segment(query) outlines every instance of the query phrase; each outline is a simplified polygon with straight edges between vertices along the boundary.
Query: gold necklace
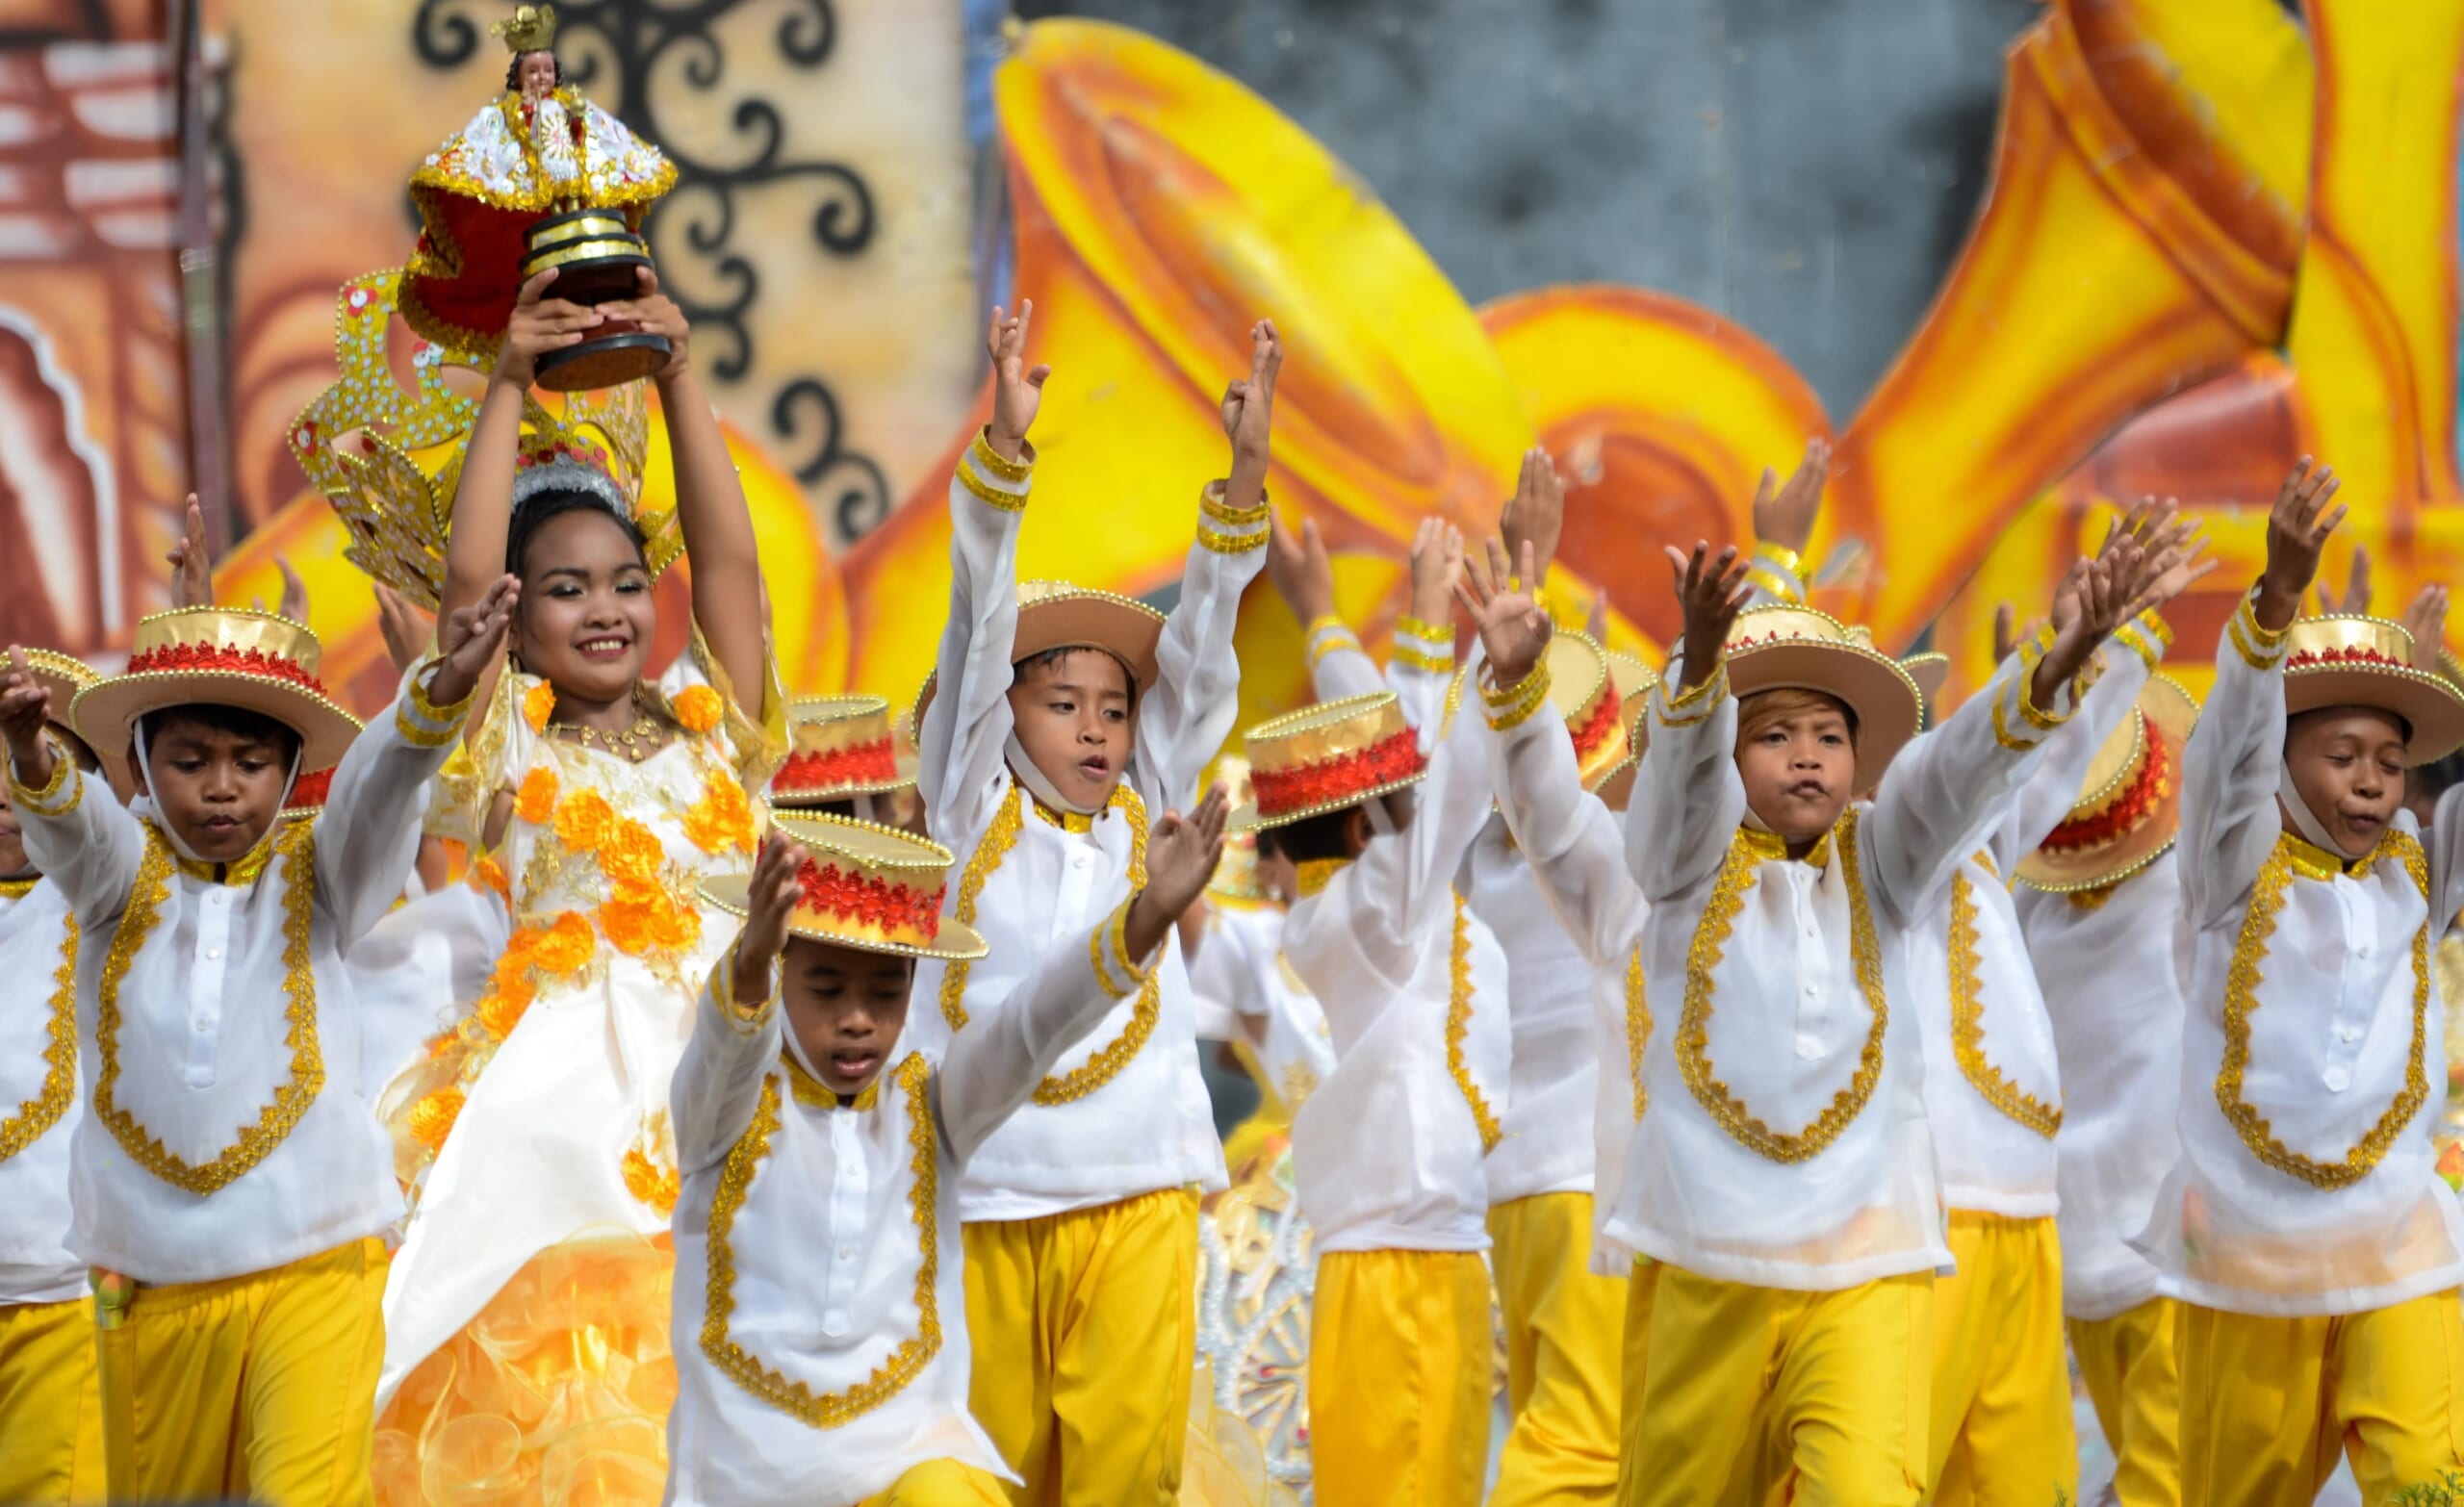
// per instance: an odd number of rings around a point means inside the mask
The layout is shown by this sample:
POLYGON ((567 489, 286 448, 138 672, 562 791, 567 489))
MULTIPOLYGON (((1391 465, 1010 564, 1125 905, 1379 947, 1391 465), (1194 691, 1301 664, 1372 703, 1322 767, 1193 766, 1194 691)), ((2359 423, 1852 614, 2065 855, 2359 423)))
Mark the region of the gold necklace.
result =
POLYGON ((552 734, 570 734, 575 742, 586 750, 597 746, 636 765, 657 752, 664 739, 658 720, 640 706, 636 697, 637 718, 630 728, 617 732, 610 732, 577 723, 552 722, 547 730, 552 734))

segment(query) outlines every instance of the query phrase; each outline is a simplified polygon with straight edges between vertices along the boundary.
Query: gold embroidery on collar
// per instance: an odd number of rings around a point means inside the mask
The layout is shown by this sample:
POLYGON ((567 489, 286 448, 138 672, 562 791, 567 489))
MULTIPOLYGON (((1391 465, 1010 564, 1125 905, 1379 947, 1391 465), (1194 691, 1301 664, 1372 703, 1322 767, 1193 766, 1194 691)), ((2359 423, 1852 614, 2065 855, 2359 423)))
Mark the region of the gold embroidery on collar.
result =
POLYGON ((39 874, 22 879, 11 880, 0 880, 0 899, 13 901, 25 898, 41 881, 39 874))
POLYGON ((157 1177, 198 1196, 210 1195, 255 1167, 283 1141, 321 1090, 325 1076, 317 1034, 315 983, 310 947, 314 880, 314 827, 280 823, 274 848, 282 858, 288 1041, 292 1054, 288 1078, 237 1140, 204 1164, 192 1164, 170 1152, 129 1112, 116 1105, 115 1089, 118 1077, 119 989, 134 959, 159 921, 161 907, 168 896, 173 856, 160 832, 150 828, 133 891, 98 980, 97 1044, 100 1067, 92 1091, 93 1109, 127 1156, 157 1177))
POLYGON ((1296 884, 1300 898, 1311 898, 1324 890, 1338 874, 1353 860, 1348 859, 1310 859, 1296 865, 1296 884))
POLYGON ((1646 995, 1646 983, 1641 945, 1637 943, 1630 956, 1627 970, 1625 999, 1625 1022, 1633 1116, 1638 1122, 1644 1115, 1648 1103, 1644 1073, 1644 1056, 1653 1025, 1646 995))
POLYGON ((1953 1052, 1962 1075, 1989 1105, 2015 1122, 2051 1140, 2064 1120, 2061 1105, 2048 1105, 2026 1092, 1989 1060, 1985 1051, 1976 907, 1971 881, 1964 873, 1954 873, 1951 892, 1948 960, 1953 1052))
POLYGON ((789 1050, 783 1047, 780 1060, 787 1074, 793 1099, 802 1107, 826 1110, 850 1109, 868 1111, 877 1106, 883 1075, 877 1073, 872 1082, 851 1099, 830 1088, 806 1070, 789 1050))
POLYGON ((5 1162, 41 1137, 56 1124, 74 1096, 76 1085, 76 967, 80 932, 73 915, 64 915, 61 961, 55 973, 45 1048, 41 1055, 48 1067, 37 1096, 22 1102, 15 1116, 0 1121, 0 1162, 5 1162))
MULTIPOLYGON (((2280 850, 2285 854, 2294 872, 2303 878, 2325 881, 2341 876, 2359 879, 2367 876, 2373 863, 2386 849, 2384 836, 2379 847, 2359 859, 2348 859, 2341 854, 2321 848, 2293 833, 2280 833, 2280 850)), ((2386 835, 2395 836, 2392 828, 2386 835)))
MULTIPOLYGON (((1076 1101, 1103 1086, 1136 1057, 1151 1034, 1160 1014, 1161 969, 1150 972, 1141 989, 1131 1021, 1120 1034, 1081 1066, 1060 1076, 1044 1078, 1033 1094, 1033 1103, 1048 1107, 1076 1101)), ((1021 829, 1023 800, 1014 779, 962 874, 952 919, 972 927, 984 887, 1015 842, 1021 829)), ((1116 785, 1108 808, 1120 810, 1130 827, 1129 886, 1133 894, 1146 883, 1145 855, 1149 827, 1142 799, 1125 784, 1116 785)), ((969 1017, 963 1002, 972 960, 956 958, 946 964, 938 997, 943 1016, 953 1032, 965 1028, 969 1017)))
MULTIPOLYGON (((1780 834, 1740 824, 1737 839, 1757 861, 1786 861, 1788 843, 1780 834)), ((1820 869, 1828 867, 1832 848, 1831 833, 1825 832, 1801 861, 1810 867, 1820 869)))
MULTIPOLYGON (((1091 815, 1082 815, 1074 812, 1057 811, 1048 806, 1040 798, 1031 802, 1034 812, 1048 825, 1073 834, 1088 834, 1091 832, 1095 818, 1091 815)), ((1116 795, 1120 789, 1116 785, 1116 795)))
POLYGON ((1752 839, 1765 836, 1741 827, 1707 901, 1689 949, 1686 992, 1675 1045, 1681 1074, 1696 1101, 1737 1141, 1771 1162, 1801 1162, 1824 1151, 1868 1104, 1882 1072, 1887 1012, 1879 942, 1862 887, 1857 849, 1858 813, 1852 805, 1835 829, 1850 910, 1854 967, 1871 1015, 1871 1025, 1852 1080, 1811 1124, 1795 1134, 1773 1131, 1730 1091, 1707 1055, 1707 1028, 1715 988, 1712 976, 1762 857, 1752 839))
MULTIPOLYGON (((2254 992, 2263 976, 2260 969, 2292 877, 2304 861, 2300 850, 2319 851, 2287 832, 2259 872, 2228 972, 2224 1014, 2225 1048, 2214 1089, 2219 1105, 2252 1155, 2266 1165, 2323 1189, 2344 1189, 2367 1178, 2421 1109, 2428 1093, 2425 1060, 2430 981, 2429 961, 2430 927, 2426 923, 2415 934, 2413 1029, 2404 1086, 2370 1131, 2336 1162, 2319 1162, 2292 1150, 2273 1135, 2269 1120, 2243 1096, 2251 1045, 2248 1016, 2258 1006, 2254 992)), ((2380 857, 2399 857, 2426 900, 2429 891, 2426 859, 2417 839, 2389 829, 2364 865, 2380 857)))
POLYGON ((1470 1074, 1462 1050, 1472 1017, 1474 989, 1471 968, 1471 946, 1465 904, 1459 892, 1453 895, 1453 918, 1450 957, 1450 998, 1445 1030, 1446 1054, 1449 1069, 1469 1107, 1478 1131, 1484 1154, 1494 1149, 1502 1135, 1501 1124, 1470 1074))
MULTIPOLYGON (((203 882, 238 888, 252 886, 275 855, 275 842, 283 824, 275 823, 251 850, 240 858, 221 864, 191 860, 170 850, 167 838, 164 844, 180 873, 203 882)), ((160 825, 149 821, 146 825, 159 833, 160 825)))
POLYGON ((706 1357, 748 1392, 814 1428, 838 1427, 881 1406, 910 1385, 941 1349, 942 1336, 937 1309, 937 1149, 926 1088, 928 1070, 921 1055, 911 1054, 891 1073, 904 1092, 911 1158, 911 1216, 918 1234, 919 1261, 914 1296, 919 1315, 917 1333, 901 1341, 887 1359, 863 1381, 842 1391, 816 1394, 801 1381, 791 1381, 744 1348, 730 1334, 735 1269, 732 1240, 732 1226, 782 1120, 777 1078, 764 1075, 753 1122, 726 1159, 709 1214, 706 1315, 699 1341, 706 1357))

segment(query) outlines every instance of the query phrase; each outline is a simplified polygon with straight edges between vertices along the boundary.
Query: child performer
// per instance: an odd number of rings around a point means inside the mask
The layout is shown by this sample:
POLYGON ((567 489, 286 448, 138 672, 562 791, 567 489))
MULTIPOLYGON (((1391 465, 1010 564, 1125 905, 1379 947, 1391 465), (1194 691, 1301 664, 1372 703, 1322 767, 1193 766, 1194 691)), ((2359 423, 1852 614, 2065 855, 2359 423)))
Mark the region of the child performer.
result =
POLYGON ((73 717, 88 745, 126 749, 142 802, 134 811, 106 797, 45 732, 50 694, 20 652, 0 681, 0 726, 10 748, 10 792, 31 858, 68 902, 91 965, 78 970, 82 1046, 92 1055, 89 1114, 71 1144, 72 1251, 96 1271, 99 1383, 111 1497, 137 1501, 242 1495, 281 1506, 368 1499, 372 1400, 382 1350, 383 1232, 400 1213, 400 1195, 360 1075, 357 1003, 343 955, 396 901, 412 868, 426 785, 450 748, 483 667, 500 652, 519 587, 504 579, 445 620, 441 656, 408 675, 392 714, 365 732, 318 688, 318 641, 299 626, 257 613, 191 608, 143 620, 126 672, 80 692, 73 717), (286 795, 302 769, 331 766, 346 744, 325 810, 307 824, 279 821, 286 795))
MULTIPOLYGON (((1235 824, 1273 829, 1274 847, 1296 861, 1299 897, 1288 918, 1284 944, 1296 969, 1327 1008, 1336 1068, 1297 1116, 1293 1137, 1297 1190, 1320 1252, 1313 1306, 1310 1396, 1314 1488, 1322 1500, 1476 1504, 1485 1480, 1490 1386, 1485 1158, 1498 1139, 1508 1059, 1502 953, 1479 937, 1452 881, 1491 802, 1480 721, 1463 717, 1426 756, 1394 692, 1378 691, 1327 702, 1256 727, 1245 735, 1256 802, 1235 824)), ((1547 639, 1547 622, 1527 594, 1499 593, 1479 622, 1495 677, 1481 692, 1502 718, 1529 715, 1530 673, 1547 639)), ((1537 569, 1527 543, 1521 561, 1527 576, 1537 569)))
POLYGON ((1199 892, 1219 854, 1225 800, 1219 786, 1189 819, 1165 813, 1148 847, 1148 882, 1097 921, 1048 949, 1015 992, 953 1036, 944 1059, 902 1045, 916 958, 982 958, 987 943, 937 905, 953 860, 947 850, 883 827, 825 816, 783 818, 750 881, 711 881, 704 899, 748 919, 735 946, 712 970, 672 1093, 685 1187, 678 1210, 674 1333, 699 1341, 679 1348, 679 1395, 670 1418, 669 1503, 830 1507, 998 1507, 1009 1470, 968 1410, 969 1358, 961 1251, 939 1238, 957 1219, 958 1179, 968 1157, 1098 1018, 1140 990, 1179 913, 1199 892))
POLYGON ((476 853, 470 897, 488 902, 500 953, 488 986, 419 1068, 397 1135, 420 1153, 425 1175, 386 1290, 388 1359, 380 1398, 381 1492, 450 1495, 475 1482, 531 1481, 550 1469, 608 1488, 663 1474, 669 1217, 679 1188, 666 1097, 699 986, 726 939, 698 909, 700 880, 749 871, 756 844, 753 799, 786 750, 783 701, 768 655, 751 518, 674 304, 647 282, 639 298, 584 309, 553 298, 550 273, 524 287, 465 457, 448 542, 448 611, 493 573, 511 572, 526 584, 506 663, 489 665, 467 736, 469 802, 445 820, 476 853), (585 431, 522 427, 534 361, 608 319, 630 319, 669 340, 672 357, 657 378, 672 448, 681 543, 692 563, 690 653, 660 683, 643 679, 657 626, 651 585, 666 551, 647 549, 635 499, 585 431), (510 1460, 490 1452, 506 1439, 521 1441, 510 1460))
MULTIPOLYGON (((2180 905, 2178 834, 2183 747, 2196 717, 2196 703, 2169 677, 2130 675, 2131 660, 2108 653, 2117 663, 2089 694, 2081 723, 2097 714, 2112 681, 2140 680, 2136 698, 2091 762, 2061 823, 2015 869, 2017 916, 2045 1002, 2064 1086, 2061 1125, 2055 1140, 2063 1308, 2071 1350, 2116 1460, 2115 1494, 2130 1507, 2179 1507, 2177 1305, 2157 1293, 2158 1271, 2127 1242, 2143 1228, 2158 1188, 2177 1159, 2183 1001, 2175 952, 2180 905)), ((2135 637, 2127 628, 2118 637, 2143 651, 2163 646, 2164 636, 2135 637)))
MULTIPOLYGON (((1956 1270, 1934 1284, 1928 1479, 1937 1504, 1999 1503, 2040 1507, 2052 1488, 2076 1496, 2078 1465, 2063 1315, 2061 1244, 2056 1228, 2056 1137, 2065 1117, 2053 1030, 2024 942, 2008 875, 2062 821, 2104 736, 2125 718, 2162 651, 2166 628, 2153 613, 2209 569, 2192 524, 2148 498, 2115 526, 2139 538, 2145 553, 2177 561, 2148 592, 2141 618, 2120 627, 2098 675, 2077 716, 2047 736, 2034 777, 1989 810, 1980 843, 1961 858, 1946 886, 1930 894, 1907 938, 1909 989, 1926 1060, 1923 1086, 1956 1270)), ((2071 616, 2081 563, 2057 598, 2055 623, 2071 616)), ((2057 629, 2043 627, 2028 651, 2039 652, 2057 629)))
POLYGON ((1919 694, 1901 668, 1819 613, 1784 605, 1739 615, 1742 572, 1734 551, 1670 553, 1686 626, 1681 661, 1655 694, 1648 747, 1627 817, 1627 859, 1651 906, 1644 945, 1648 993, 1679 1017, 1645 1047, 1649 1111, 1638 1123, 1608 1233, 1656 1262, 1639 1439, 1621 1468, 1620 1500, 1635 1504, 1716 1500, 1768 1452, 1800 1500, 1915 1503, 1923 1491, 1932 1272, 1948 1264, 1921 1095, 1921 1060, 1903 971, 1905 937, 1991 810, 2032 773, 2034 749, 2069 714, 2072 679, 2162 572, 2128 536, 2088 569, 2078 608, 2041 656, 2016 659, 1938 731, 1913 747, 1919 694), (1880 786, 1873 803, 1850 805, 1850 792, 1880 786))
POLYGON ((2269 517, 2266 568, 2218 646, 2216 680, 2184 757, 2182 896, 2190 939, 2179 1158, 2139 1243, 2163 1272, 2159 1290, 2185 1303, 2180 1334, 2182 1493, 2185 1502, 2308 1503, 2346 1452, 2365 1501, 2378 1502, 2464 1465, 2464 1217, 2433 1165, 2427 1065, 2441 1016, 2430 948, 2457 907, 2464 809, 2452 791, 2438 805, 2429 853, 2402 804, 2404 769, 2464 744, 2464 702, 2439 676, 2415 668, 2410 635, 2383 621, 2346 615, 2296 621, 2326 539, 2343 518, 2331 472, 2303 459, 2289 475, 2269 517))
MULTIPOLYGON (((86 1264, 64 1247, 70 1229, 71 1137, 81 1118, 76 1008, 80 933, 62 886, 45 882, 27 853, 18 817, 0 796, 0 976, 12 981, 13 1002, 0 1015, 0 1501, 51 1504, 100 1502, 106 1485, 86 1264)), ((74 695, 102 677, 71 656, 38 648, 23 652, 48 697, 51 732, 84 775, 97 774, 100 764, 66 724, 74 695)))
MULTIPOLYGON (((992 951, 983 961, 925 962, 915 990, 934 1004, 914 1018, 918 1049, 945 1055, 951 1038, 1007 996, 1042 955, 1105 915, 1144 881, 1149 814, 1185 800, 1231 727, 1239 677, 1231 638, 1240 597, 1264 555, 1270 408, 1281 350, 1270 323, 1254 327, 1252 372, 1226 392, 1222 415, 1233 451, 1229 482, 1207 487, 1178 604, 1168 621, 1124 597, 1015 578, 1016 538, 1032 483, 1027 436, 1048 370, 1024 365, 1031 306, 1011 319, 996 312, 988 342, 997 378, 992 420, 961 462, 951 487, 953 598, 919 736, 929 828, 968 858, 948 901, 951 918, 983 932, 992 951)), ((1222 1157, 1198 1064, 1187 974, 1176 936, 1135 998, 1107 1013, 970 1161, 960 1188, 975 1374, 971 1405, 1036 1503, 1168 1502, 1178 1490, 1195 1339, 1196 1186, 1224 1187, 1222 1157)))

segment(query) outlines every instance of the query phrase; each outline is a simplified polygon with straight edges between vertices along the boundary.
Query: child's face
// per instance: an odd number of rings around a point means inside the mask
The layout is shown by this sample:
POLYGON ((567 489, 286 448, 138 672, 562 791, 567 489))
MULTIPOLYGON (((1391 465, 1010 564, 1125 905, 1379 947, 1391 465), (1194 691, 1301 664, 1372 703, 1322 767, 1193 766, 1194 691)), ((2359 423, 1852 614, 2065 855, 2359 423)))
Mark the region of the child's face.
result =
POLYGON ((557 64, 553 54, 546 51, 535 51, 522 56, 519 73, 521 91, 526 96, 535 97, 549 93, 556 85, 557 64))
POLYGON ((147 758, 139 773, 140 788, 150 794, 166 824, 202 862, 235 862, 251 852, 276 819, 294 760, 295 748, 281 737, 249 735, 167 717, 159 727, 148 726, 147 758))
POLYGON ((1810 698, 1770 716, 1742 715, 1735 759, 1752 812, 1787 843, 1812 842, 1832 830, 1849 800, 1855 773, 1855 755, 1848 719, 1828 698, 1810 698))
POLYGON ((2288 723, 2285 757, 2297 792, 2347 858, 2360 858, 2372 852, 2401 804, 2405 786, 2405 732, 2400 721, 2387 713, 2355 707, 2336 707, 2297 715, 2288 723))
POLYGON ((1135 725, 1128 676, 1120 662, 1102 651, 1077 649, 1050 662, 1026 661, 1019 666, 1008 695, 1017 738, 1038 769, 1065 798, 1083 807, 1098 807, 1108 801, 1122 773, 1131 751, 1135 725))
POLYGON ((841 1096, 857 1095, 875 1080, 901 1033, 907 1016, 914 965, 911 959, 791 936, 784 951, 783 999, 786 1024, 825 1087, 841 1096))
POLYGON ((548 520, 529 541, 524 556, 526 573, 515 623, 515 647, 525 666, 564 692, 586 702, 606 705, 630 696, 647 663, 656 624, 651 577, 630 538, 614 519, 591 509, 578 509, 548 520))

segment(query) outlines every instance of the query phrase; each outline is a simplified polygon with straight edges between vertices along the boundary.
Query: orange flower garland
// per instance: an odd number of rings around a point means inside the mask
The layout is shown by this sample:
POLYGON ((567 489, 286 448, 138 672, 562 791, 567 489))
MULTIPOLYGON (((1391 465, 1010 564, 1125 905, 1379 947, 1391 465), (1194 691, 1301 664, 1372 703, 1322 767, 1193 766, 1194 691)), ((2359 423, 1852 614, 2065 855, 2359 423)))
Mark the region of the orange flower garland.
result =
POLYGON ((425 1095, 412 1110, 408 1123, 411 1135, 431 1152, 441 1151, 466 1101, 465 1094, 457 1087, 447 1086, 425 1095))
POLYGON ((510 905, 511 901, 509 877, 502 864, 492 856, 482 856, 470 870, 470 882, 475 887, 492 891, 510 905))
POLYGON ((671 709, 680 725, 693 733, 706 734, 717 726, 723 714, 724 704, 717 693, 708 685, 695 684, 685 688, 672 700, 671 709))
POLYGON ((542 766, 530 770, 525 777, 517 793, 515 814, 522 820, 534 826, 545 826, 554 813, 559 780, 553 769, 542 766))
POLYGON ((553 824, 556 836, 571 852, 581 853, 593 850, 608 839, 619 819, 612 806, 595 789, 583 788, 563 800, 556 807, 553 824))
POLYGON ((749 854, 757 850, 752 807, 741 784, 724 771, 712 771, 706 778, 703 797, 683 815, 683 829, 690 839, 705 852, 715 855, 732 848, 749 854))
POLYGON ((525 694, 523 701, 523 717, 534 732, 544 733, 552 716, 556 699, 552 684, 543 680, 525 694))

